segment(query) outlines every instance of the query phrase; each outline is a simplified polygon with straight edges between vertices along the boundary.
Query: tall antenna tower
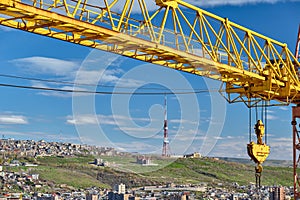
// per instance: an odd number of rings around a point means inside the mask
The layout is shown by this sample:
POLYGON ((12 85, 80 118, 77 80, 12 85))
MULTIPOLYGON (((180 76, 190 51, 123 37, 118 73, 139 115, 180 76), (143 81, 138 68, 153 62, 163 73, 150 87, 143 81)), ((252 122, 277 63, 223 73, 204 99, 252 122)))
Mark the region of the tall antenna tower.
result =
POLYGON ((164 105, 164 134, 163 143, 162 156, 165 157, 169 157, 170 155, 170 151, 168 135, 168 130, 167 113, 167 98, 165 94, 164 105))

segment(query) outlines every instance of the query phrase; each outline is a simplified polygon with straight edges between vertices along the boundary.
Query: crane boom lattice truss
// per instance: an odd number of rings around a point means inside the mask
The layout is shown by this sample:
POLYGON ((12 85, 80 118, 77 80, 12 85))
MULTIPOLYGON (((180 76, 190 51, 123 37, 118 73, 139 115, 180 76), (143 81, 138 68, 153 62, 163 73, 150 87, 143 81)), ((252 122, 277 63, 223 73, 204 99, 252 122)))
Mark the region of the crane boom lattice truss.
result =
POLYGON ((275 100, 286 104, 297 103, 300 99, 300 86, 298 70, 300 64, 286 44, 279 42, 220 17, 180 0, 157 0, 153 1, 139 0, 99 0, 96 5, 93 0, 0 0, 0 24, 30 32, 94 48, 119 54, 147 62, 222 81, 226 85, 221 88, 229 102, 245 102, 249 107, 257 104, 257 99, 266 101, 275 100))

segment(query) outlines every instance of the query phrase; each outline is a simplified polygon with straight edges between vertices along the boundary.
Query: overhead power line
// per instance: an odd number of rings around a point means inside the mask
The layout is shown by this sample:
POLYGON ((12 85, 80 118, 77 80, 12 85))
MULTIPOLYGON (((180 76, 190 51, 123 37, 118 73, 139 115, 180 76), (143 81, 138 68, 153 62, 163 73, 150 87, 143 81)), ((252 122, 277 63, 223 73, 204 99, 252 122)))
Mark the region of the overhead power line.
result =
MULTIPOLYGON (((20 76, 4 74, 0 74, 0 78, 1 77, 16 79, 27 80, 31 81, 44 82, 48 83, 61 84, 75 86, 88 86, 110 88, 132 89, 137 89, 137 88, 136 87, 122 86, 107 85, 101 84, 92 84, 80 82, 61 81, 59 80, 47 79, 28 77, 20 76)), ((149 90, 168 90, 170 89, 165 88, 153 87, 140 87, 138 89, 149 90)), ((181 91, 195 91, 192 89, 186 89, 174 88, 170 90, 176 91, 178 90, 181 91)), ((203 90, 201 89, 196 89, 199 90, 203 90)))
POLYGON ((83 90, 79 90, 71 89, 73 90, 48 87, 41 87, 29 86, 10 84, 2 83, 0 86, 5 87, 11 87, 27 89, 42 90, 54 91, 63 92, 85 93, 96 94, 124 94, 129 95, 127 94, 144 95, 156 95, 169 94, 167 95, 174 94, 196 94, 208 92, 217 92, 220 90, 216 89, 210 89, 212 90, 204 89, 184 89, 174 88, 168 89, 170 88, 148 87, 139 87, 119 86, 99 84, 92 84, 80 82, 61 81, 59 80, 47 79, 28 77, 14 75, 4 74, 0 74, 0 77, 2 77, 14 79, 20 79, 22 80, 33 81, 51 83, 62 85, 70 85, 74 87, 79 86, 89 86, 107 88, 125 89, 146 90, 159 90, 164 92, 124 92, 95 91, 87 90, 81 89, 83 90))
POLYGON ((68 89, 63 89, 46 87, 26 86, 22 85, 8 84, 0 83, 0 87, 7 87, 25 89, 39 90, 48 91, 66 92, 69 93, 77 93, 94 94, 113 95, 113 94, 120 95, 172 95, 176 94, 179 95, 196 94, 212 92, 217 92, 217 90, 197 90, 189 92, 132 92, 128 92, 108 91, 90 91, 86 90, 68 89))

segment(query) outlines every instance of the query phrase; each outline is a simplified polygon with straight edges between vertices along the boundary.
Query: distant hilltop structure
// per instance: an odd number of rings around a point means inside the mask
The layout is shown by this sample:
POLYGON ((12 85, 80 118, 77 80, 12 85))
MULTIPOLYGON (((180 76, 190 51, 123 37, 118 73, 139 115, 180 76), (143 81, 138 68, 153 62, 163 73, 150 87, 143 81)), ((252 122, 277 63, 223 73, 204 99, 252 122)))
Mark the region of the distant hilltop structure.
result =
POLYGON ((100 158, 96 158, 94 161, 94 163, 91 163, 97 166, 109 166, 109 163, 104 161, 104 160, 100 158))
POLYGON ((199 152, 195 152, 191 154, 186 154, 182 157, 187 158, 201 158, 202 156, 199 152))
POLYGON ((136 163, 139 164, 143 165, 144 166, 157 166, 157 164, 154 164, 151 159, 150 157, 142 156, 137 156, 137 158, 136 163))

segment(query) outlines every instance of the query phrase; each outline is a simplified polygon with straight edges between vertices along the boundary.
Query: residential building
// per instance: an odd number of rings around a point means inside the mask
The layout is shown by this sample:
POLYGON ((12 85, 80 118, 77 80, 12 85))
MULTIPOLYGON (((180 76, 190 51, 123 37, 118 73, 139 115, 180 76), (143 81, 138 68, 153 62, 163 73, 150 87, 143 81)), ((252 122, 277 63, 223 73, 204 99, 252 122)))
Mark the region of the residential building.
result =
POLYGON ((86 196, 86 200, 98 200, 99 196, 98 194, 90 194, 86 196))
POLYGON ((285 191, 284 187, 273 187, 275 188, 271 188, 270 191, 270 200, 285 200, 285 191))
POLYGON ((114 186, 114 190, 119 194, 125 194, 126 192, 126 188, 125 184, 121 183, 122 184, 117 184, 114 186))

